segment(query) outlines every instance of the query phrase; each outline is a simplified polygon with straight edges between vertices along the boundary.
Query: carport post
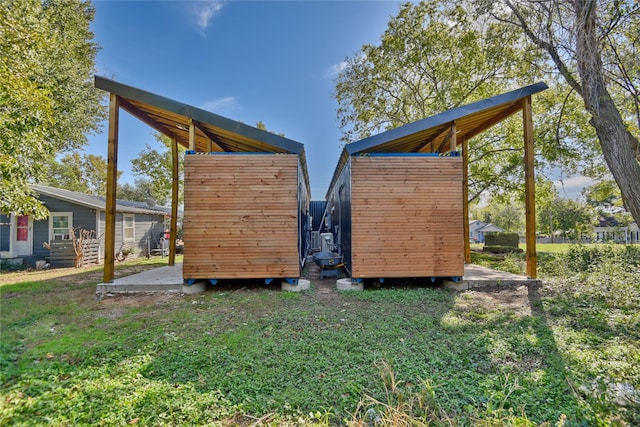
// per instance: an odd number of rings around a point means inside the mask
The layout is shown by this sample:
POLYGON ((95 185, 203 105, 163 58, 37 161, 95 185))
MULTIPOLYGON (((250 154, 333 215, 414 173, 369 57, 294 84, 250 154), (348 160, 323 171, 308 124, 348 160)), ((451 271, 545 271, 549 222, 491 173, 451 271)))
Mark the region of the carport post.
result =
POLYGON ((464 241, 465 259, 465 263, 471 264, 469 225, 469 214, 468 191, 468 149, 469 145, 466 136, 462 138, 463 173, 463 201, 462 199, 463 207, 463 217, 464 241))
POLYGON ((169 255, 168 265, 174 266, 175 264, 177 229, 178 201, 179 167, 178 150, 177 138, 174 134, 171 139, 172 163, 172 192, 171 207, 170 230, 169 255))
POLYGON ((118 95, 111 93, 110 96, 109 113, 108 136, 108 153, 105 214, 105 247, 103 277, 103 282, 108 283, 113 281, 114 277, 115 250, 115 230, 116 208, 117 165, 118 143, 119 117, 119 112, 120 100, 118 95))
POLYGON ((527 273, 529 278, 534 279, 537 277, 536 266, 537 261, 536 246, 535 190, 534 167, 535 165, 534 160, 533 137, 532 105, 531 95, 522 100, 524 143, 525 183, 525 208, 526 230, 526 255, 527 273))

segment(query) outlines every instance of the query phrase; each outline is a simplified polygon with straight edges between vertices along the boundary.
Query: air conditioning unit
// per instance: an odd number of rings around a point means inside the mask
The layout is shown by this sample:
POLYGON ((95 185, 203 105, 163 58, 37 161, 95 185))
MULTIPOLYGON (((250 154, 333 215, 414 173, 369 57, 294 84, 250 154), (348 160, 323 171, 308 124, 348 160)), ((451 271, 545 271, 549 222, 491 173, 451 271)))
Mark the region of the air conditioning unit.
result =
POLYGON ((335 250, 334 242, 332 233, 321 233, 320 235, 321 247, 321 251, 324 252, 334 252, 335 250))
POLYGON ((311 250, 312 252, 316 252, 321 250, 321 241, 320 232, 318 231, 312 231, 311 234, 311 250))

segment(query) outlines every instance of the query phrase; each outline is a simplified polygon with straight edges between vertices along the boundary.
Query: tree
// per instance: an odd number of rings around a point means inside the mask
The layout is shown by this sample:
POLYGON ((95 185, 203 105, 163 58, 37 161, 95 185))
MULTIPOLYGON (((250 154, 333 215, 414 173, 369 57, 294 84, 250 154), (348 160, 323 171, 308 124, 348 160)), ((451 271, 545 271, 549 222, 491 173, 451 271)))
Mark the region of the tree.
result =
MULTIPOLYGON (((97 196, 106 196, 107 161, 101 156, 86 153, 82 155, 78 152, 65 154, 60 160, 54 160, 49 166, 47 175, 41 183, 52 186, 97 196)), ((121 175, 121 170, 117 175, 121 175)))
POLYGON ((595 221, 595 212, 587 205, 571 199, 556 198, 549 206, 548 210, 539 216, 540 224, 540 229, 549 229, 553 233, 559 231, 565 239, 576 240, 589 235, 593 232, 593 225, 595 221))
POLYGON ((157 201, 152 196, 152 189, 151 180, 147 179, 135 179, 134 184, 126 183, 118 186, 117 193, 119 199, 125 200, 151 203, 155 203, 157 201))
POLYGON ((584 106, 590 117, 589 122, 596 132, 605 161, 621 192, 623 202, 637 223, 640 223, 640 146, 637 135, 640 124, 639 80, 637 71, 639 67, 638 43, 640 39, 640 3, 627 0, 551 0, 547 1, 527 0, 507 0, 503 3, 486 0, 477 0, 479 14, 487 12, 496 19, 518 28, 540 51, 546 53, 547 59, 557 70, 574 92, 581 96, 584 106))
POLYGON ((59 1, 24 0, 7 0, 0 7, 0 105, 0 169, 2 176, 0 183, 0 211, 34 215, 40 217, 46 215, 46 209, 38 200, 28 185, 43 179, 46 162, 62 151, 78 148, 86 143, 86 133, 98 130, 98 124, 105 114, 105 108, 100 104, 101 96, 91 80, 95 70, 95 58, 98 47, 93 41, 90 25, 94 15, 94 7, 88 2, 79 0, 59 1))
POLYGON ((607 205, 621 207, 622 203, 620 191, 614 180, 603 180, 598 182, 597 182, 590 186, 583 189, 582 193, 585 197, 587 204, 596 207, 607 205))
MULTIPOLYGON (((545 74, 544 68, 536 66, 543 58, 514 27, 497 21, 486 15, 478 17, 457 2, 432 1, 403 4, 398 14, 390 20, 378 46, 366 45, 354 56, 346 61, 347 65, 338 76, 334 96, 339 103, 338 114, 343 132, 342 142, 347 143, 465 104, 489 97, 544 78, 549 81, 551 88, 537 96, 534 105, 536 120, 536 174, 548 173, 554 165, 570 168, 572 172, 598 173, 599 152, 594 155, 595 134, 584 130, 587 119, 583 109, 576 109, 577 97, 564 85, 545 74)), ((474 202, 485 192, 500 192, 515 196, 522 192, 523 168, 522 118, 516 116, 469 140, 469 199, 474 202)))
POLYGON ((477 209, 475 215, 484 222, 492 223, 508 232, 521 233, 524 229, 524 210, 521 203, 519 204, 515 203, 511 200, 503 200, 493 197, 485 207, 477 209))
MULTIPOLYGON (((159 149, 148 144, 144 150, 140 152, 137 158, 132 160, 132 171, 134 175, 138 177, 136 184, 137 187, 143 187, 147 193, 146 198, 150 198, 160 205, 164 205, 171 201, 172 181, 173 166, 171 148, 171 140, 167 137, 160 134, 156 134, 156 139, 160 144, 161 148, 159 149)), ((179 176, 183 173, 184 148, 179 145, 179 176)), ((182 180, 179 180, 179 191, 178 204, 183 200, 183 193, 182 180)))

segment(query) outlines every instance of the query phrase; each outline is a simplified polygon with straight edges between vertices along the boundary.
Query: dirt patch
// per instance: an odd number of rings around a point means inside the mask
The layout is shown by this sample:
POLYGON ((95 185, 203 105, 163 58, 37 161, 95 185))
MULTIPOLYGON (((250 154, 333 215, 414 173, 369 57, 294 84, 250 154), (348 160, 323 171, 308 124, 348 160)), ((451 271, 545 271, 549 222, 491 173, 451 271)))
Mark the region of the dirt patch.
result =
POLYGON ((181 298, 181 296, 177 294, 163 293, 139 293, 135 294, 119 294, 107 295, 100 301, 100 305, 106 308, 111 306, 126 307, 140 307, 158 305, 164 304, 177 298, 181 298))
POLYGON ((522 285, 517 287, 505 287, 501 289, 496 287, 488 288, 479 288, 464 292, 464 296, 458 304, 470 307, 481 308, 486 311, 493 310, 509 311, 520 317, 529 316, 532 314, 531 305, 528 286, 522 285))

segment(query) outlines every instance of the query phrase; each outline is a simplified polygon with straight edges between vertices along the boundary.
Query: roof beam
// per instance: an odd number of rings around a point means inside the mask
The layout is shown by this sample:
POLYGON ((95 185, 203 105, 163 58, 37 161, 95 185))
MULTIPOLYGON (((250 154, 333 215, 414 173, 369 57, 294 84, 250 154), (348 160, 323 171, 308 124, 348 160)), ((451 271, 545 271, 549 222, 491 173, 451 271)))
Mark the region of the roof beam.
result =
POLYGON ((199 122, 194 120, 194 123, 197 129, 198 129, 213 143, 217 146, 224 152, 231 152, 234 151, 230 149, 230 147, 223 143, 219 141, 216 135, 215 135, 207 129, 199 122))
POLYGON ((522 103, 518 102, 510 106, 499 114, 493 115, 487 120, 482 123, 475 128, 467 132, 465 135, 468 139, 472 138, 483 132, 489 128, 504 120, 517 112, 522 109, 522 103))
MULTIPOLYGON (((434 152, 440 153, 448 143, 451 147, 455 147, 456 143, 456 125, 454 120, 451 124, 446 133, 442 132, 438 137, 439 144, 437 150, 434 152), (439 139, 442 138, 442 141, 439 139)), ((434 140, 434 148, 436 145, 436 140, 434 140)))
MULTIPOLYGON (((143 111, 124 98, 120 97, 120 106, 126 111, 146 124, 162 134, 172 138, 181 139, 176 136, 174 131, 162 124, 156 121, 143 111)), ((182 142, 186 144, 186 140, 182 142)))
POLYGON ((449 128, 448 126, 439 133, 431 138, 426 139, 424 143, 416 149, 415 148, 414 152, 426 152, 427 147, 432 146, 429 148, 431 148, 429 152, 434 152, 433 147, 435 146, 434 142, 438 140, 446 138, 450 130, 450 126, 449 128))

